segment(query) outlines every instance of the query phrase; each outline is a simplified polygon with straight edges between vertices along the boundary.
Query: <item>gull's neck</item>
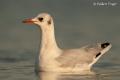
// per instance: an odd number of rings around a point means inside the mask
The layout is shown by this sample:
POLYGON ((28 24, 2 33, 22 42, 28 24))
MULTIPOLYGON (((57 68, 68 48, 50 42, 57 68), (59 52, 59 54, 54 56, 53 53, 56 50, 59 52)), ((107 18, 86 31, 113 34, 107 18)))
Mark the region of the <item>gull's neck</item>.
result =
POLYGON ((60 49, 58 47, 55 39, 54 26, 53 24, 49 25, 43 25, 41 26, 42 34, 41 48, 41 54, 44 54, 46 50, 47 52, 48 50, 47 54, 50 54, 48 52, 52 50, 54 51, 60 49))

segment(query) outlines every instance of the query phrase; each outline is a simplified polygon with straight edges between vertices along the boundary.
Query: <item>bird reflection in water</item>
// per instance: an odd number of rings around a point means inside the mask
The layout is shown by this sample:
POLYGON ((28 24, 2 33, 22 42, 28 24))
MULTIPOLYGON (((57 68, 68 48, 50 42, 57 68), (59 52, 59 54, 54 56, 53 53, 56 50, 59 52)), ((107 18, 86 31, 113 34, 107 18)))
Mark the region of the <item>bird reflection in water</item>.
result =
POLYGON ((98 74, 97 76, 94 72, 88 71, 86 71, 79 74, 80 73, 61 73, 47 72, 39 72, 38 79, 41 80, 98 80, 99 76, 98 78, 98 74))

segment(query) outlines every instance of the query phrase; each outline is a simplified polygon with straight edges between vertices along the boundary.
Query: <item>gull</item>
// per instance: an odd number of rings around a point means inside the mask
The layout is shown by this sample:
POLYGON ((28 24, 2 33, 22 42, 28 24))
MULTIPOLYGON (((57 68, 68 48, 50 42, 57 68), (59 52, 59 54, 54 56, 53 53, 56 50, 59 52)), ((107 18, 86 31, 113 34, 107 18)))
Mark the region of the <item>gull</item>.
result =
POLYGON ((55 39, 54 24, 53 19, 50 14, 46 13, 42 13, 40 14, 34 18, 28 19, 23 20, 23 23, 36 24, 41 29, 42 33, 41 47, 40 52, 38 58, 39 56, 39 61, 38 63, 40 71, 51 72, 58 72, 71 73, 84 71, 89 70, 91 70, 92 66, 97 62, 99 58, 111 48, 111 43, 107 42, 100 43, 96 43, 92 45, 87 45, 80 48, 74 49, 63 49, 59 48, 57 44, 55 39))

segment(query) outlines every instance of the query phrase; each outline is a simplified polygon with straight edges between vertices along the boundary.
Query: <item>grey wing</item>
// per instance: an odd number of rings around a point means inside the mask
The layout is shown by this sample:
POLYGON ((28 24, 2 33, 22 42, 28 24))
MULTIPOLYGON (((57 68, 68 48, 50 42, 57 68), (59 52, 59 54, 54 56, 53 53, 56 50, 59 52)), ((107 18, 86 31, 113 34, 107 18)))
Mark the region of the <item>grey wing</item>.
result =
POLYGON ((88 64, 92 63, 96 56, 97 55, 99 55, 100 49, 98 48, 90 48, 87 46, 88 47, 84 47, 79 49, 74 49, 63 51, 63 52, 57 59, 58 62, 60 63, 62 67, 73 67, 78 64, 88 64))

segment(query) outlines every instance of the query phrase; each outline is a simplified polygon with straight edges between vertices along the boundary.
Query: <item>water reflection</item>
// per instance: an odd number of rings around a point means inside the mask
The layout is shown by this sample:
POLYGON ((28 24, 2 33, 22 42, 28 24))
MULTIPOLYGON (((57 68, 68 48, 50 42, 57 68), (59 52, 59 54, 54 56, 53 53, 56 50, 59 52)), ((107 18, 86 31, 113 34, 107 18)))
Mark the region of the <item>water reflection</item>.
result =
POLYGON ((47 72, 40 72, 39 75, 39 80, 98 80, 99 76, 98 78, 98 75, 97 75, 92 72, 87 72, 89 73, 85 72, 84 74, 75 74, 65 73, 61 73, 47 72))

